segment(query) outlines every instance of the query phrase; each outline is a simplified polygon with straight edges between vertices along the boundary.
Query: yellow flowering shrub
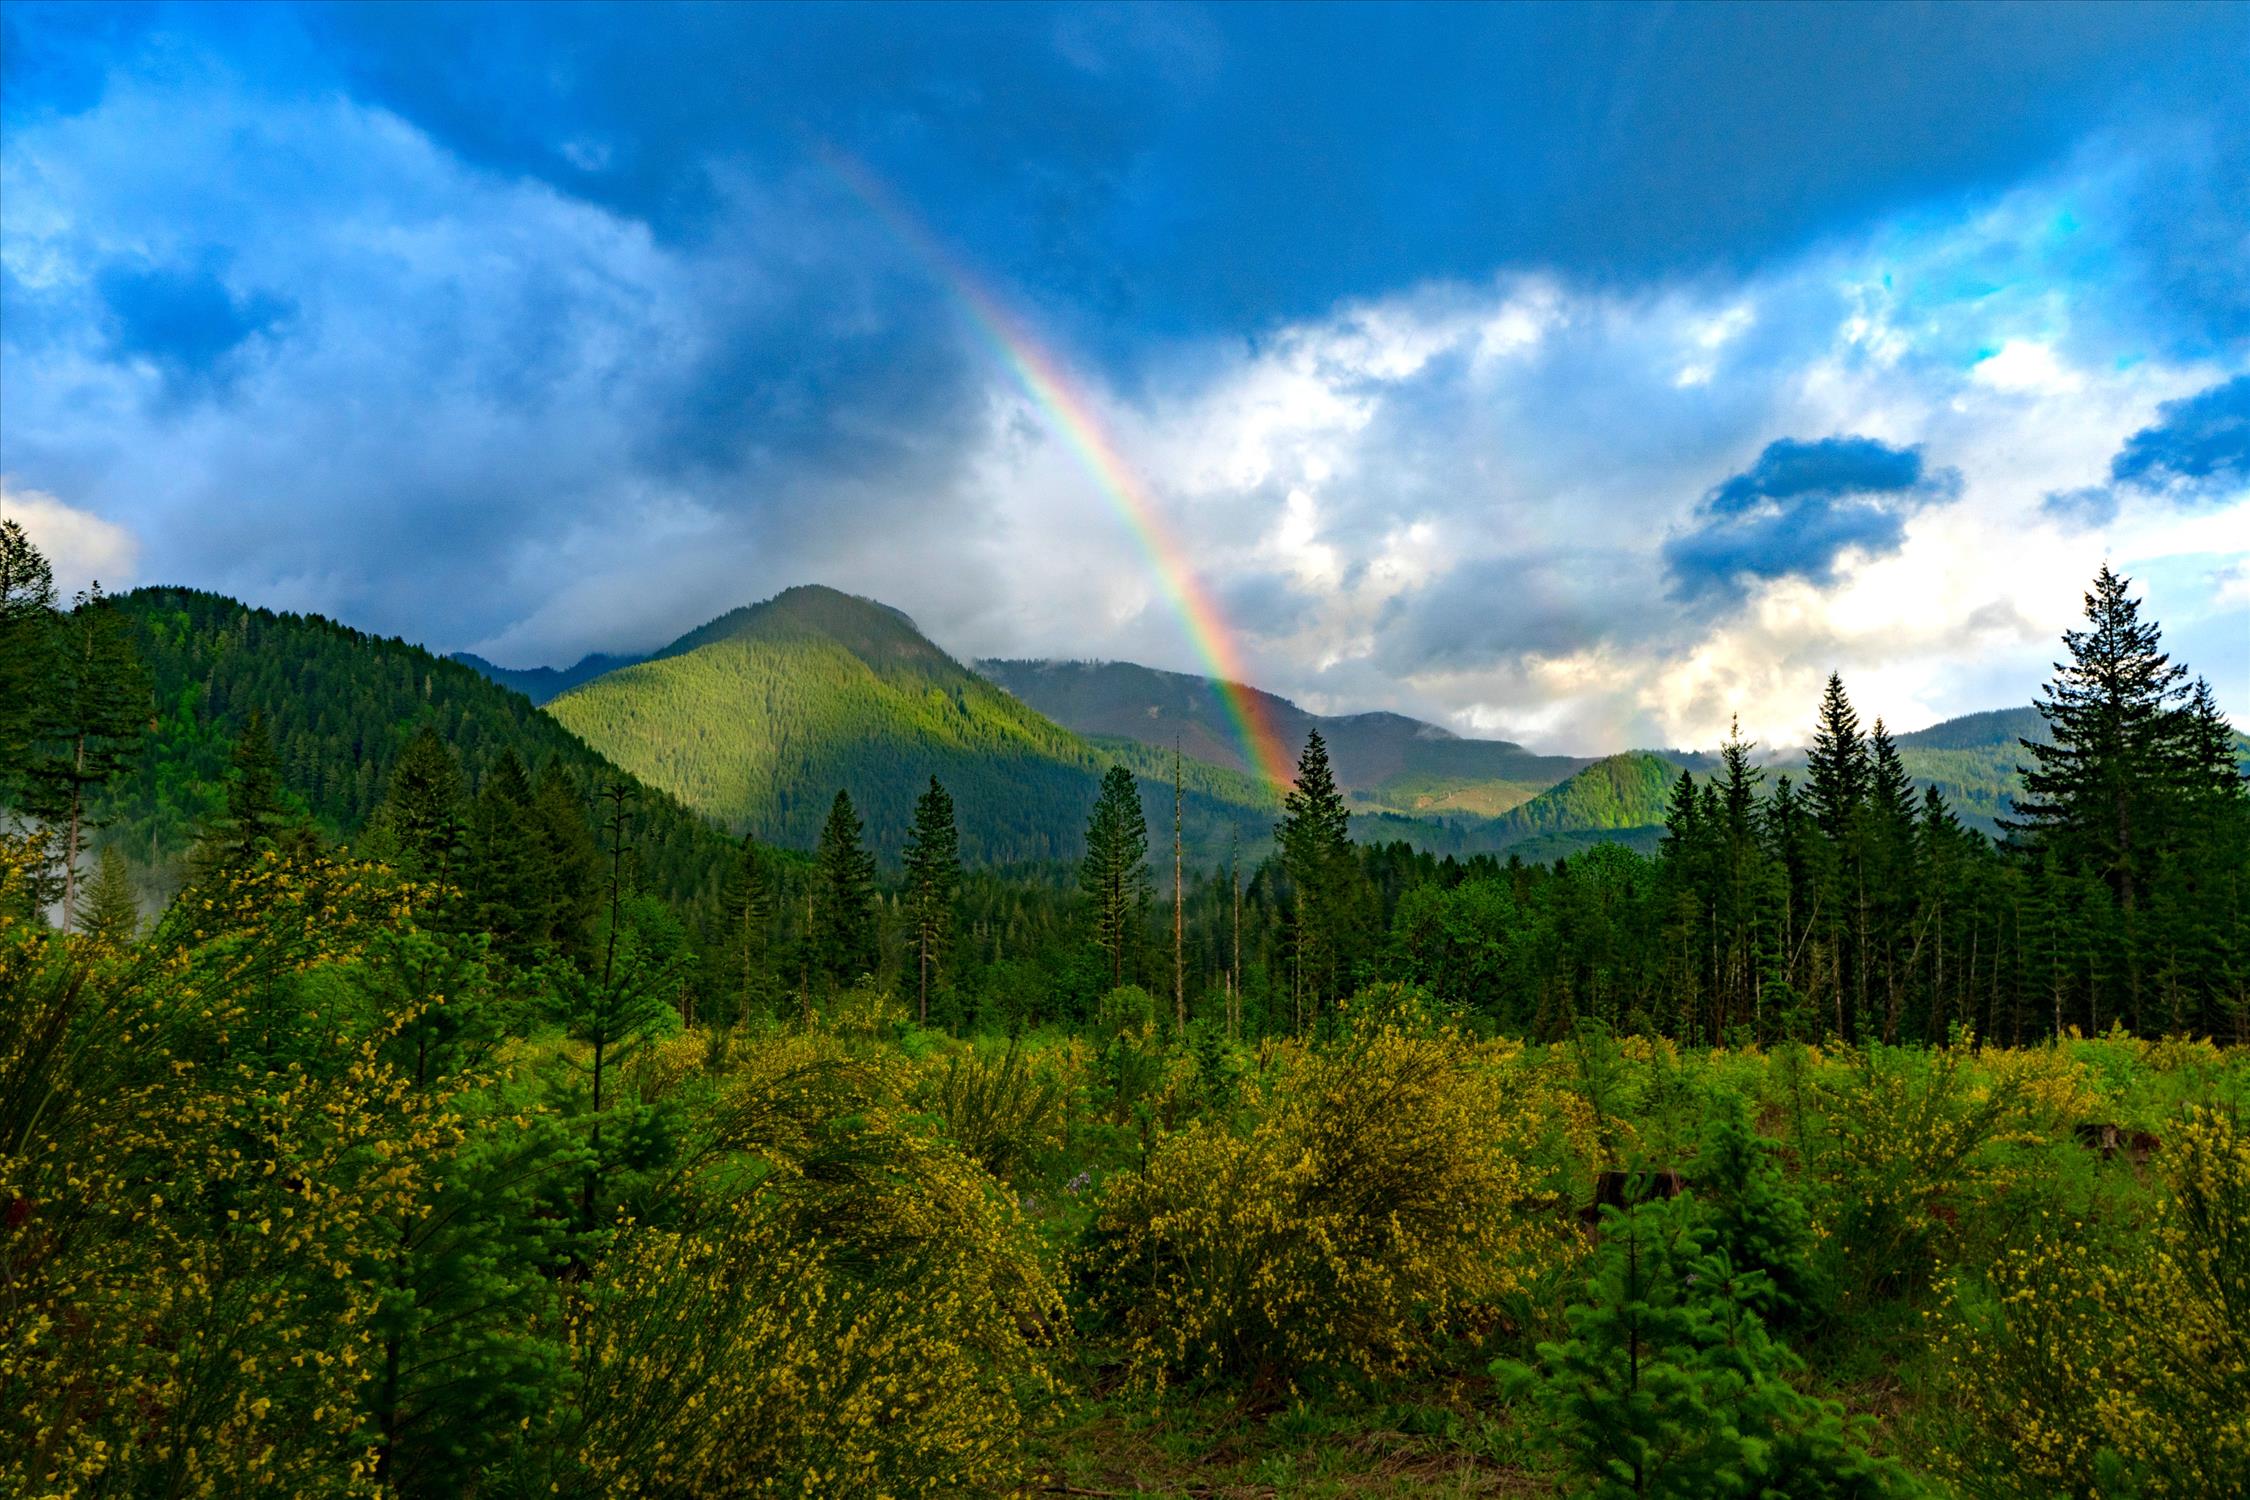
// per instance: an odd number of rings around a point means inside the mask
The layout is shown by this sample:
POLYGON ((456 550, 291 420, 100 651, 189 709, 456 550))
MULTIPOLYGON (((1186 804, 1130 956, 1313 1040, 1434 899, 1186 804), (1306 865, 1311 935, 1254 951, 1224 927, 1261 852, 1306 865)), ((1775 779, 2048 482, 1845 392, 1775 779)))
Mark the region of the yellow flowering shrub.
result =
POLYGON ((577 1300, 569 1341, 581 1388, 557 1485, 586 1494, 920 1494, 1003 1490, 1021 1477, 1025 1404, 1053 1389, 1046 1362, 1061 1303, 1013 1207, 985 1172, 918 1126, 903 1104, 913 1068, 896 1052, 857 1047, 831 1033, 803 1032, 762 1039, 727 1082, 708 1133, 673 1184, 676 1222, 623 1228, 577 1300))
POLYGON ((431 1191, 433 1166, 461 1140, 459 1125, 383 1057, 384 1031, 308 1056, 278 1039, 334 1038, 286 978, 337 960, 372 908, 387 911, 398 896, 374 872, 341 865, 272 863, 212 902, 186 947, 132 961, 19 925, 0 933, 0 1007, 15 1021, 0 1044, 7 1127, 0 1139, 0 1349, 0 1488, 41 1493, 375 1493, 361 1395, 375 1372, 380 1281, 400 1242, 396 1222, 431 1191))
POLYGON ((1816 1167, 1827 1180, 1829 1204, 1821 1226, 1832 1238, 1852 1284, 1867 1292, 1888 1293, 1927 1284, 1997 1203, 2052 1169, 2052 1152, 2090 1106, 2091 1090, 2084 1067, 2057 1049, 1975 1051, 1966 1041, 1958 1045, 1926 1049, 1873 1047, 1862 1053, 1839 1049, 1814 1072, 1815 1092, 1826 1117, 1816 1167))
POLYGON ((1955 1455, 1957 1470, 2022 1495, 2238 1496, 2250 1491, 2250 1134, 2234 1114, 2197 1107, 2166 1144, 2168 1191, 2148 1228, 2129 1227, 2097 1243, 2084 1223, 2046 1218, 2029 1240, 1976 1272, 1963 1268, 1948 1278, 1938 1345, 1950 1384, 1981 1432, 2006 1460, 1994 1466, 1978 1453, 1955 1455))
POLYGON ((1144 1379, 1220 1373, 1285 1378, 1308 1366, 1349 1366, 1370 1373, 1394 1372, 1426 1348, 1432 1335, 1519 1289, 1543 1234, 1516 1208, 1525 1182, 1517 1151, 1530 1132, 1520 1090, 1504 1089, 1501 1063, 1514 1049, 1488 1049, 1454 1032, 1378 1023, 1306 1053, 1284 1053, 1254 1104, 1256 1123, 1243 1135, 1200 1122, 1158 1141, 1141 1171, 1110 1179, 1080 1268, 1093 1311, 1121 1330, 1128 1364, 1144 1379))

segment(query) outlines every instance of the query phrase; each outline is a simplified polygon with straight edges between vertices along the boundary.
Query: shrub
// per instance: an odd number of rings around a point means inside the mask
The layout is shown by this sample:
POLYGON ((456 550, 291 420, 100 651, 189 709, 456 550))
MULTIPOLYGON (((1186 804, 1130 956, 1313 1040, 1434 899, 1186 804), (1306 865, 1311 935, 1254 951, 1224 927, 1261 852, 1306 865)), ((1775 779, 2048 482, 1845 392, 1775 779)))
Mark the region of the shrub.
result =
POLYGON ((950 1051, 926 1084, 922 1093, 928 1107, 942 1119, 955 1146, 997 1178, 1012 1182, 1028 1167, 1060 1146, 1065 1087, 1050 1069, 1033 1067, 1030 1055, 1012 1038, 998 1057, 968 1047, 950 1051))
POLYGON ((1764 1282, 1754 1297, 1758 1312, 1776 1322, 1794 1321, 1815 1311, 1820 1300, 1812 1263, 1813 1237, 1807 1208, 1781 1173, 1775 1144, 1753 1130, 1742 1098, 1723 1093, 1714 1099, 1689 1177, 1718 1248, 1739 1271, 1759 1273, 1764 1282))
POLYGON ((948 1145, 923 1133, 901 1105, 907 1072, 894 1058, 818 1032, 771 1038, 727 1085, 708 1134, 670 1187, 691 1205, 672 1227, 627 1226, 589 1280, 571 1322, 570 1345, 581 1394, 565 1418, 550 1483, 571 1494, 734 1494, 764 1483, 787 1493, 881 1494, 1000 1493, 1021 1481, 1025 1404, 1051 1389, 1043 1352, 1061 1304, 1016 1214, 991 1177, 948 1145))
POLYGON ((1567 1341, 1539 1345, 1540 1368, 1499 1360, 1492 1370, 1513 1393, 1536 1401, 1543 1419, 1539 1438, 1592 1495, 1640 1500, 1694 1500, 1724 1496, 1884 1496, 1915 1492, 1899 1467, 1866 1452, 1864 1423, 1847 1421, 1840 1407, 1799 1392, 1787 1380, 1802 1364, 1768 1333, 1755 1310, 1771 1293, 1763 1273, 1736 1269, 1715 1242, 1701 1206, 1691 1194, 1604 1213, 1604 1237, 1587 1299, 1569 1307, 1567 1341))
POLYGON ((2165 1144, 2170 1189, 2148 1230, 2129 1225, 2103 1236, 2079 1220, 2050 1219, 1978 1276, 1964 1270, 1951 1277, 1939 1323, 1945 1368, 1971 1418, 2003 1463, 1982 1462, 1988 1454, 1961 1455, 1956 1465, 1972 1489, 2019 1495, 2233 1496, 2250 1492, 2250 1134, 2231 1112, 2197 1108, 2165 1144))
POLYGON ((1122 1329, 1128 1362, 1140 1376, 1227 1375, 1285 1378, 1311 1366, 1350 1367, 1372 1375, 1395 1371, 1424 1349, 1431 1335, 1516 1289, 1533 1233, 1511 1211, 1522 1181, 1510 1143, 1524 1125, 1503 1096, 1492 1052, 1452 1034, 1384 1024, 1349 1028, 1335 1043, 1307 1054, 1284 1054, 1252 1112, 1259 1122, 1244 1136, 1201 1122, 1159 1141, 1140 1172, 1110 1179, 1081 1266, 1092 1309, 1122 1329))

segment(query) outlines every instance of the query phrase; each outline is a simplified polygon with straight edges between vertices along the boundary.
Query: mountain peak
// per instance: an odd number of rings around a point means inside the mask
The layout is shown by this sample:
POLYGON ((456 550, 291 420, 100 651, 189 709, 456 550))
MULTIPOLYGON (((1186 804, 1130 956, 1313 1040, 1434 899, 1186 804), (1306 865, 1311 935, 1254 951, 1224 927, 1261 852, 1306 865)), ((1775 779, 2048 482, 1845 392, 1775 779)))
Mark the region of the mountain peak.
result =
POLYGON ((825 585, 811 584, 792 586, 766 600, 732 610, 687 633, 656 654, 658 658, 677 656, 721 641, 801 639, 808 636, 831 640, 873 666, 958 666, 947 653, 930 641, 907 614, 891 606, 825 585))

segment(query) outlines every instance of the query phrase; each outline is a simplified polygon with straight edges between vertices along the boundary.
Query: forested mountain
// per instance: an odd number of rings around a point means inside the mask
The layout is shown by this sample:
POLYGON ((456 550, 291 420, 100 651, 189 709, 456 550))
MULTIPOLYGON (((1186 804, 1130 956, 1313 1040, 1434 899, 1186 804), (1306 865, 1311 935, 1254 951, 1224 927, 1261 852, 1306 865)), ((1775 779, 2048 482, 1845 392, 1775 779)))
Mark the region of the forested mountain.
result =
POLYGON ((492 681, 523 694, 536 705, 543 705, 557 695, 579 684, 614 670, 637 663, 645 657, 629 655, 588 654, 567 668, 539 667, 516 669, 500 667, 473 653, 453 652, 448 659, 469 667, 492 681))
MULTIPOLYGON (((379 802, 400 752, 419 728, 430 727, 455 751, 473 788, 505 752, 513 752, 529 772, 558 764, 583 794, 624 774, 527 700, 472 670, 396 638, 376 637, 323 618, 255 608, 221 595, 179 588, 143 588, 114 600, 147 675, 151 696, 148 729, 136 756, 100 797, 96 811, 112 842, 145 867, 173 866, 220 811, 230 754, 254 711, 260 715, 278 753, 285 789, 328 839, 357 833, 379 802)), ((665 795, 646 791, 637 801, 639 855, 654 885, 683 900, 713 881, 726 856, 725 837, 665 795)))
MULTIPOLYGON (((1591 764, 1590 757, 1539 755, 1509 741, 1467 739, 1430 723, 1386 711, 1324 717, 1310 713, 1287 699, 1250 688, 1285 744, 1294 750, 1316 728, 1328 745, 1337 783, 1360 804, 1410 813, 1498 816, 1591 764)), ((1242 744, 1211 680, 1127 663, 991 659, 976 663, 978 670, 1035 709, 1080 734, 1130 738, 1168 749, 1176 738, 1188 754, 1237 769, 1246 768, 1242 744)))
MULTIPOLYGON (((1130 763, 1153 822, 1168 810, 1171 755, 1148 745, 1096 746, 957 663, 896 610, 823 587, 799 587, 714 620, 648 659, 565 692, 547 707, 560 723, 640 776, 722 823, 780 844, 811 845, 839 788, 849 789, 874 847, 889 856, 904 840, 914 800, 934 774, 948 787, 959 809, 963 856, 978 861, 1025 861, 1075 857, 1100 775, 1116 759, 1130 763)), ((1275 815, 1274 795, 1246 775, 1192 759, 1183 762, 1189 840, 1202 857, 1217 856, 1238 832, 1246 846, 1263 847, 1275 815)))
POLYGON ((1489 847, 1502 852, 1514 851, 1525 859, 1550 858, 1593 843, 1620 842, 1649 851, 1661 835, 1667 796, 1681 769, 1708 770, 1710 757, 1635 751, 1605 757, 1504 815, 1488 827, 1489 847))

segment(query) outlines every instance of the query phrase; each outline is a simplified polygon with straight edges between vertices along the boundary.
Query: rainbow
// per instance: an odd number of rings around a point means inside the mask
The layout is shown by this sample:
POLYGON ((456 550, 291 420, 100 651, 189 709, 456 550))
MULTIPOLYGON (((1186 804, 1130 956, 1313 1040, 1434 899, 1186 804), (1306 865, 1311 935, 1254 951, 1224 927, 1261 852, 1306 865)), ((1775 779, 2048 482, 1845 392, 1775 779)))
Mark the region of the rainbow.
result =
POLYGON ((936 272, 980 340, 988 346, 1090 476, 1148 560, 1241 743, 1249 766, 1278 790, 1294 784, 1294 761, 1263 700, 1246 685, 1244 660, 1225 619, 1148 490, 1117 449, 1086 397, 1075 388, 1058 362, 943 244, 863 163, 825 143, 815 149, 820 159, 904 244, 936 272))

